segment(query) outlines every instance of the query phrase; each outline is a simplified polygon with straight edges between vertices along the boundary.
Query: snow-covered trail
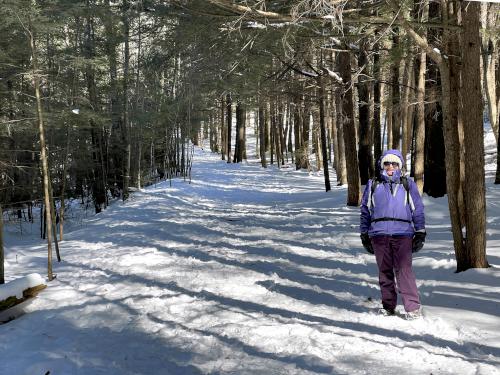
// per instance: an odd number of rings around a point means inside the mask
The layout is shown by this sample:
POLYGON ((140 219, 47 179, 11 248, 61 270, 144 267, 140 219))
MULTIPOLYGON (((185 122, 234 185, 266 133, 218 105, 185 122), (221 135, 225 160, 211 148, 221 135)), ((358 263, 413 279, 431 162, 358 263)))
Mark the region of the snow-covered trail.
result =
MULTIPOLYGON (((498 267, 455 275, 453 257, 449 250, 449 226, 446 222, 446 202, 442 200, 427 201, 429 238, 425 248, 415 259, 415 266, 426 317, 417 321, 407 321, 397 317, 381 317, 376 314, 379 296, 374 258, 362 250, 357 232, 359 209, 345 207, 345 189, 339 188, 324 194, 322 177, 292 170, 265 170, 254 164, 241 165, 225 164, 215 155, 197 149, 192 185, 174 180, 171 188, 166 182, 137 193, 125 204, 117 204, 85 223, 83 228, 68 234, 61 246, 63 262, 54 266, 58 277, 30 306, 31 313, 0 327, 0 374, 117 374, 453 374, 500 374, 500 271, 498 267)), ((6 276, 45 271, 45 245, 19 242, 8 247, 6 276)), ((491 264, 500 264, 498 244, 489 257, 491 264)), ((499 217, 490 224, 490 232, 498 239, 499 217)), ((491 202, 500 196, 496 191, 489 191, 491 202)))

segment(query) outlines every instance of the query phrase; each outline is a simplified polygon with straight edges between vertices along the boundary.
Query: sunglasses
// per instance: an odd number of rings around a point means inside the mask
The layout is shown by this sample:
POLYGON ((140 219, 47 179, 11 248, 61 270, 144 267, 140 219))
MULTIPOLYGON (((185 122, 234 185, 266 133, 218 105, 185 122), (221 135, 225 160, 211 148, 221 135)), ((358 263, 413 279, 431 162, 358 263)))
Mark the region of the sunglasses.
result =
POLYGON ((399 163, 397 162, 389 162, 387 161, 383 163, 384 165, 384 167, 388 167, 392 165, 394 168, 399 167, 399 163))

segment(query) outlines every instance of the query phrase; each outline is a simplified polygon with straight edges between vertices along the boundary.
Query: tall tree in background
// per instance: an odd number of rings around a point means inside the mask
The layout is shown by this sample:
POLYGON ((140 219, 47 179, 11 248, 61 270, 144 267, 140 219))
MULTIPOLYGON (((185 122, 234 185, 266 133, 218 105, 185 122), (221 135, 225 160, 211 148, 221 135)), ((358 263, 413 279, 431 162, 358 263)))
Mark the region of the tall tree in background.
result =
POLYGON ((2 205, 0 202, 0 284, 4 284, 5 282, 4 261, 4 252, 3 231, 3 212, 2 205))
POLYGON ((40 156, 43 184, 45 221, 47 229, 48 267, 48 281, 53 280, 52 261, 52 208, 53 210, 50 183, 50 177, 47 147, 45 137, 45 132, 44 115, 42 107, 42 101, 40 89, 40 72, 38 66, 38 55, 36 45, 36 32, 31 18, 28 14, 28 27, 26 31, 28 35, 31 49, 32 71, 36 102, 36 107, 38 130, 40 146, 40 156))
POLYGON ((356 148, 356 135, 354 114, 353 93, 353 84, 352 80, 350 52, 346 51, 338 52, 338 57, 337 66, 340 72, 340 75, 344 84, 342 96, 342 112, 343 136, 346 159, 346 164, 350 167, 347 176, 348 187, 347 198, 347 206, 359 206, 361 197, 360 188, 361 190, 358 163, 356 148))
POLYGON ((122 108, 123 112, 122 131, 122 141, 124 146, 125 154, 123 166, 123 188, 122 199, 124 200, 128 199, 131 176, 131 136, 129 108, 129 74, 130 52, 129 44, 130 30, 130 23, 129 19, 130 7, 128 0, 123 0, 122 9, 123 34, 124 40, 124 55, 123 68, 124 72, 123 81, 123 101, 122 108))
MULTIPOLYGON (((421 48, 418 58, 417 100, 417 111, 414 135, 414 179, 417 185, 420 194, 422 195, 424 184, 424 156, 425 134, 425 80, 427 61, 427 56, 425 50, 421 48)), ((428 17, 428 2, 424 1, 421 6, 420 15, 419 16, 422 22, 426 22, 428 17)), ((421 37, 426 41, 426 36, 425 34, 421 37)))
POLYGON ((229 92, 226 96, 226 116, 227 128, 226 132, 227 142, 227 150, 226 148, 227 154, 227 163, 231 163, 231 144, 232 122, 232 98, 230 93, 229 92))
POLYGON ((321 147, 324 176, 325 188, 326 193, 331 190, 331 186, 329 172, 329 168, 327 150, 326 122, 325 105, 325 86, 324 81, 322 75, 319 78, 319 95, 320 119, 319 117, 320 125, 320 133, 321 147))
POLYGON ((370 114, 370 101, 368 77, 368 70, 367 43, 362 43, 361 47, 358 53, 358 65, 360 70, 360 74, 358 80, 359 118, 359 138, 358 157, 359 163, 361 184, 365 185, 369 179, 374 176, 374 167, 372 149, 373 140, 372 138, 373 132, 371 127, 370 114))

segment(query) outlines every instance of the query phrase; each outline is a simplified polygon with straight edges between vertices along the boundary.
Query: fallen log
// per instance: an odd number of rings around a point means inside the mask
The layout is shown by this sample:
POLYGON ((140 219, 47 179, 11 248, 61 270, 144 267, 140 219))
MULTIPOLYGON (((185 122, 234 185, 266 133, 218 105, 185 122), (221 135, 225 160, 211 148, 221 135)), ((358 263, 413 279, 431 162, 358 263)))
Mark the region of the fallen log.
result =
POLYGON ((5 284, 0 285, 0 323, 11 320, 16 317, 22 314, 22 309, 12 310, 12 314, 7 311, 18 305, 23 304, 37 296, 39 292, 46 288, 43 278, 38 274, 31 274, 24 277, 17 279, 5 284))

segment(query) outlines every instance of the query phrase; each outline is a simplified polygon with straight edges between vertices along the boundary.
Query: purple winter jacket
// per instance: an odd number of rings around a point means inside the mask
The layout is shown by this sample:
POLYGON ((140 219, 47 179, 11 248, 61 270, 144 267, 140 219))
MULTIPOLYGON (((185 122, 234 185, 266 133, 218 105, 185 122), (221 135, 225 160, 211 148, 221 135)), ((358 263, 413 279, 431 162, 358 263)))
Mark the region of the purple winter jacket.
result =
POLYGON ((379 181, 372 196, 371 188, 373 180, 369 180, 365 188, 362 199, 361 207, 360 230, 361 233, 368 233, 370 237, 385 235, 390 235, 413 236, 415 231, 425 232, 425 225, 424 206, 416 185, 414 181, 408 178, 409 195, 400 180, 401 176, 401 170, 395 170, 392 179, 386 174, 383 168, 380 164, 380 160, 388 153, 394 154, 402 160, 402 154, 397 150, 386 150, 377 164, 381 170, 379 181), (375 220, 384 218, 376 222, 375 220))

